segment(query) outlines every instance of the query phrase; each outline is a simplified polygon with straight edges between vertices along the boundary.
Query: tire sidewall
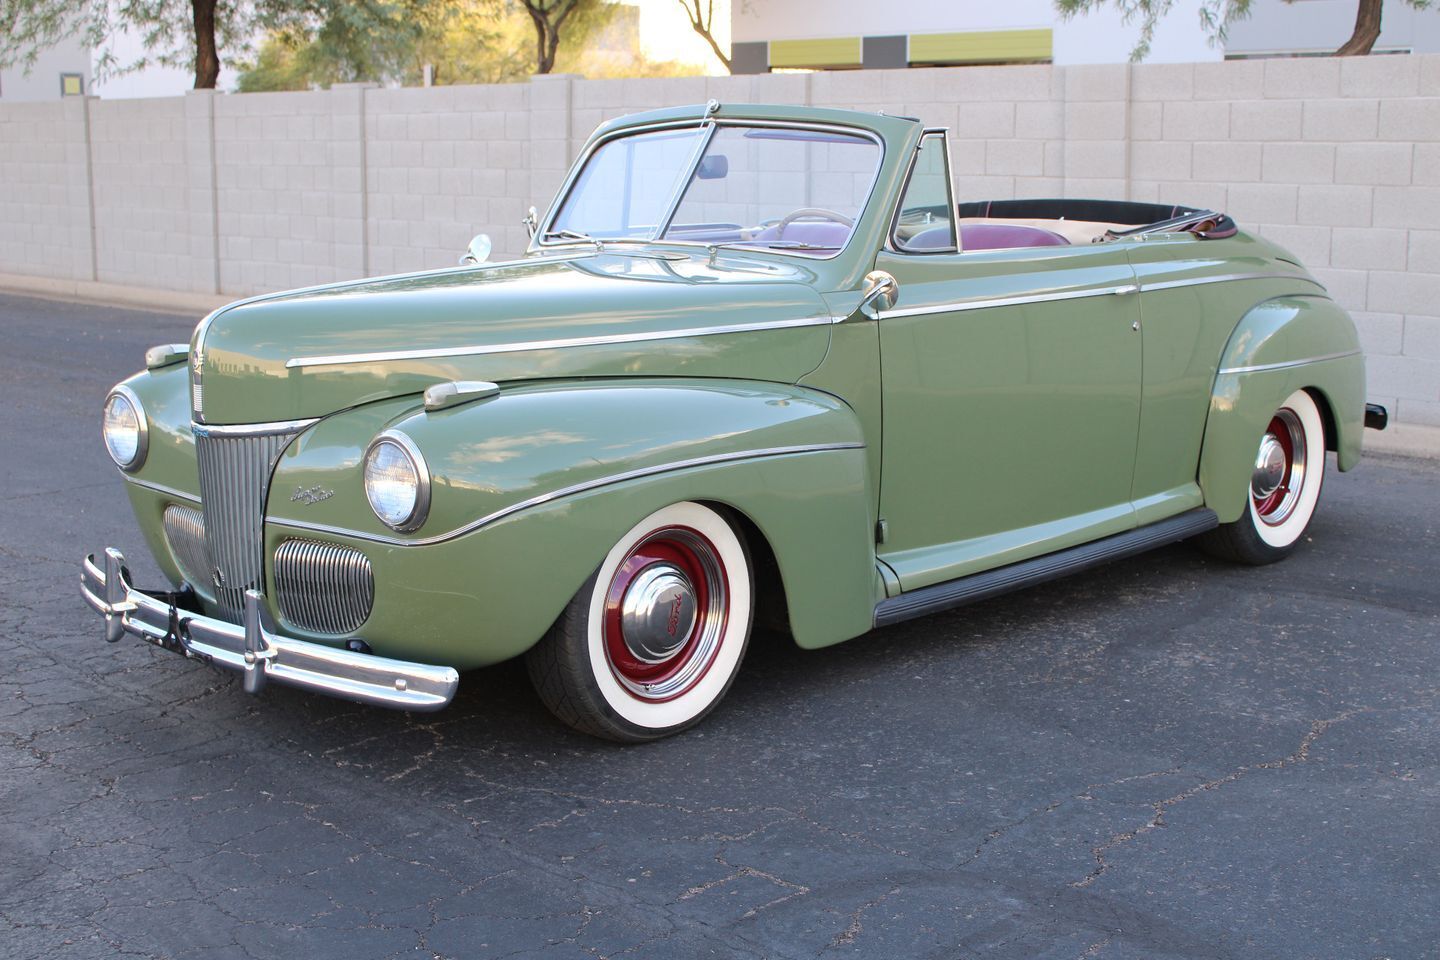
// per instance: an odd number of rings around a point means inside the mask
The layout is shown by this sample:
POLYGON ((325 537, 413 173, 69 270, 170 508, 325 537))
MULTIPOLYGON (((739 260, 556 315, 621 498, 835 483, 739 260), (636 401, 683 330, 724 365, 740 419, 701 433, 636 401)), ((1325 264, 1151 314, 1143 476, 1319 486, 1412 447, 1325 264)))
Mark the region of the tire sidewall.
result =
POLYGON ((1313 516, 1318 503, 1326 465, 1326 449, 1323 419, 1315 401, 1305 389, 1294 391, 1283 403, 1281 409, 1287 408, 1293 411, 1299 420, 1304 434, 1305 448, 1305 469, 1303 483, 1298 500, 1284 521, 1275 525, 1264 522, 1257 512, 1254 501, 1247 488, 1247 515, 1258 545, 1269 550, 1288 552, 1303 536, 1313 516))
POLYGON ((754 610, 753 570, 746 545, 732 524, 714 509, 694 502, 681 502, 658 510, 637 523, 616 543, 582 591, 584 614, 576 638, 584 648, 574 651, 587 668, 583 672, 595 705, 628 739, 656 739, 696 724, 718 704, 734 681, 748 645, 754 610), (714 546, 723 564, 728 600, 725 628, 714 659, 698 682, 679 695, 663 702, 646 701, 626 690, 614 676, 606 649, 604 618, 606 596, 615 573, 635 545, 657 530, 668 527, 685 527, 699 532, 714 546))

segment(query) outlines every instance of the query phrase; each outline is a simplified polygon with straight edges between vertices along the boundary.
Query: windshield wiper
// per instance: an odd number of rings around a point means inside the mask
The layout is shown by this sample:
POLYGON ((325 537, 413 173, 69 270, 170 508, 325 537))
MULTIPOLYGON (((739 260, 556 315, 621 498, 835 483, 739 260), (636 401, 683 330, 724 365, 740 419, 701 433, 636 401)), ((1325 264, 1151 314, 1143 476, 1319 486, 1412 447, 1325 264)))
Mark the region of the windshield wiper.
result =
POLYGON ((556 238, 584 242, 597 242, 594 238, 584 233, 567 229, 560 229, 546 231, 543 236, 544 239, 556 238))
POLYGON ((715 246, 725 248, 751 246, 761 246, 782 249, 808 249, 812 250, 825 249, 837 249, 833 246, 812 244, 799 241, 778 240, 756 240, 752 239, 715 244, 715 246))

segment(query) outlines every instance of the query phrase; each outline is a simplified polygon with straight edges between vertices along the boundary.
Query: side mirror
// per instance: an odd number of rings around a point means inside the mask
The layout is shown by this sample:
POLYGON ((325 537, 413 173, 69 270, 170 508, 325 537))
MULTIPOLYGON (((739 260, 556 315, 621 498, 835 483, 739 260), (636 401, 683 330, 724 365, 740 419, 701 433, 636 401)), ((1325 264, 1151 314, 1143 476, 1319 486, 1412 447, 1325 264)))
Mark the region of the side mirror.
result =
POLYGON ((538 228, 538 212, 533 205, 527 209, 527 214, 521 221, 525 227, 529 238, 533 240, 538 228))
POLYGON ((486 261, 490 255, 492 248, 491 238, 486 234, 477 234, 468 244, 466 252, 459 260, 459 265, 466 265, 482 263, 486 261))
POLYGON ((892 308, 898 297, 899 289, 896 280, 887 272, 876 270, 866 275, 861 300, 857 307, 858 311, 873 318, 878 318, 880 312, 892 308))

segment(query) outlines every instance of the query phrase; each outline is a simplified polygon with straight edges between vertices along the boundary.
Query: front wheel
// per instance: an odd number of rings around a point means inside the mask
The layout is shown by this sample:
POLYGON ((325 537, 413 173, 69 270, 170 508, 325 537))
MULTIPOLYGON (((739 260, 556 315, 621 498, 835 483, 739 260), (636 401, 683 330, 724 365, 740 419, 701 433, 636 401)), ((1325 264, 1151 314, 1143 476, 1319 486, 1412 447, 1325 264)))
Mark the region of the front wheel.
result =
POLYGON ((1323 419, 1316 403, 1307 391, 1299 390, 1291 394, 1273 416, 1260 440, 1250 482, 1246 510, 1237 521, 1219 527, 1197 538, 1201 547, 1213 555, 1236 562, 1258 565, 1276 562, 1289 554, 1306 531, 1316 509, 1324 477, 1326 447, 1323 419))
POLYGON ((528 671, 543 702, 559 719, 581 732, 623 742, 644 742, 676 733, 698 722, 721 700, 735 678, 748 642, 753 614, 753 572, 747 548, 733 526, 718 511, 697 503, 685 502, 665 507, 642 520, 617 542, 594 575, 583 585, 542 640, 527 655, 528 671))

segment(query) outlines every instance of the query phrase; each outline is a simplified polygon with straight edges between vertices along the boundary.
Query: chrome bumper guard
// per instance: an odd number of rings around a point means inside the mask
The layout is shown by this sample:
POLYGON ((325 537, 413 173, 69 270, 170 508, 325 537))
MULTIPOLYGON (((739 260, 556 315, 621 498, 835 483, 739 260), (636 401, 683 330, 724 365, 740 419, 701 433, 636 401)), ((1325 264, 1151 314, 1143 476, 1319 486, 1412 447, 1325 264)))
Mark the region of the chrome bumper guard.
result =
POLYGON ((336 697, 408 711, 436 711, 451 702, 459 682, 455 668, 406 662, 298 640, 271 632, 263 623, 261 593, 250 589, 244 596, 243 624, 235 624, 181 609, 177 594, 154 596, 132 588, 121 551, 107 547, 101 568, 93 554, 85 559, 81 576, 82 593, 88 604, 105 618, 105 641, 114 643, 127 633, 184 656, 243 673, 243 687, 247 693, 258 694, 269 680, 336 697))

